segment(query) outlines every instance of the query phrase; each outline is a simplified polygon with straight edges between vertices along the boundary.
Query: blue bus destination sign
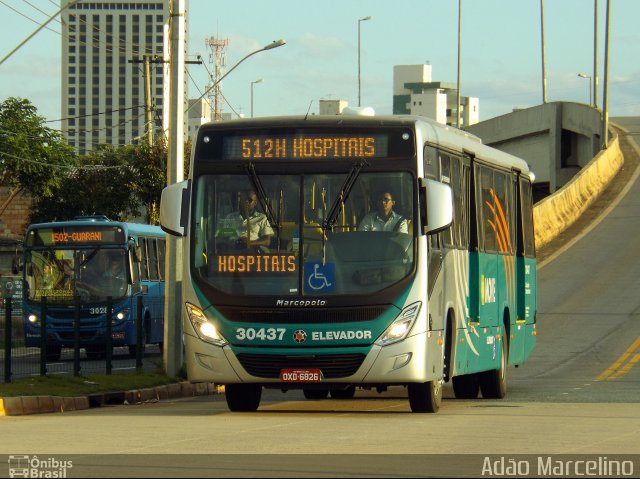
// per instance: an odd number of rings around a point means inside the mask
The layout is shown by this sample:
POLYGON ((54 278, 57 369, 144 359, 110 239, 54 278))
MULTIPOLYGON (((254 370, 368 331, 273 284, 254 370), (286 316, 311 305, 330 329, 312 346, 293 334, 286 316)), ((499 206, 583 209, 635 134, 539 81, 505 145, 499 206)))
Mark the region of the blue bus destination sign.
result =
POLYGON ((99 244, 106 244, 123 243, 125 239, 124 232, 121 228, 115 227, 102 228, 98 227, 74 226, 66 226, 53 228, 49 227, 36 229, 31 230, 27 238, 27 242, 28 246, 43 246, 99 244))

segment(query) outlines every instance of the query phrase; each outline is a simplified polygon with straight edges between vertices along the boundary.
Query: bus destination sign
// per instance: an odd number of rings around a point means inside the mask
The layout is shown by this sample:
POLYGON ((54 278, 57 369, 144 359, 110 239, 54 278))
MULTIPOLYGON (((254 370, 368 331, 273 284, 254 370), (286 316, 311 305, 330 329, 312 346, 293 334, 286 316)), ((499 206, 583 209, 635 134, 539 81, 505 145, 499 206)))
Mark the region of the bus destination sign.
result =
POLYGON ((27 240, 28 246, 36 246, 40 245, 47 246, 76 245, 90 245, 124 243, 125 239, 124 231, 118 227, 101 228, 91 227, 56 227, 30 230, 27 240))
POLYGON ((388 154, 388 135, 382 134, 343 134, 339 133, 323 134, 310 134, 226 136, 223 141, 222 158, 229 160, 300 159, 338 159, 361 158, 386 158, 388 154))

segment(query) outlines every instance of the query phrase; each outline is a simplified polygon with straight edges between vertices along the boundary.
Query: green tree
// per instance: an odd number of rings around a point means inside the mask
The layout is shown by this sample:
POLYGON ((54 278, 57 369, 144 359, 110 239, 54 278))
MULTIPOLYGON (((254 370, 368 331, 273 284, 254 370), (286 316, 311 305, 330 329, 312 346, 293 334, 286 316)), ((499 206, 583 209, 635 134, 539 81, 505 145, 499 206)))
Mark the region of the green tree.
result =
POLYGON ((45 201, 36 201, 33 207, 31 218, 31 222, 72 219, 76 216, 97 215, 104 215, 114 220, 126 220, 136 216, 140 206, 140 202, 134 191, 134 173, 130 161, 131 154, 129 150, 134 147, 127 146, 118 148, 108 145, 102 145, 81 158, 81 164, 69 177, 66 181, 60 184, 54 197, 45 201))
POLYGON ((25 192, 36 199, 50 199, 64 182, 68 175, 77 165, 78 160, 72 148, 63 141, 60 132, 44 126, 45 119, 37 114, 37 108, 25 99, 10 97, 0 103, 0 185, 9 187, 9 194, 0 205, 0 215, 4 212, 13 199, 21 192, 25 192))
POLYGON ((166 186, 166 180, 167 146, 165 140, 161 138, 155 141, 153 145, 144 144, 135 146, 130 148, 130 163, 134 177, 132 183, 134 191, 141 204, 145 206, 146 214, 145 221, 150 224, 159 224, 159 209, 161 193, 162 189, 166 186))

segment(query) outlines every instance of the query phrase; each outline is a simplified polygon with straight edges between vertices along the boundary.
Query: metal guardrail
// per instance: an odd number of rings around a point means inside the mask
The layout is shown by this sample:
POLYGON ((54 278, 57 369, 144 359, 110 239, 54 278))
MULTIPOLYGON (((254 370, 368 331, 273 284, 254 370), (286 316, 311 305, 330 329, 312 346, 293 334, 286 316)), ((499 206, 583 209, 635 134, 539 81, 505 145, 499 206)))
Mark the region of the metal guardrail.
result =
MULTIPOLYGON (((112 347, 111 321, 107 321, 103 356, 94 352, 88 354, 80 339, 80 312, 81 304, 79 298, 76 299, 73 323, 74 331, 74 344, 72 348, 63 349, 59 358, 47 358, 46 320, 40 322, 40 347, 26 347, 21 307, 17 315, 13 305, 13 298, 9 296, 3 297, 4 307, 0 309, 0 382, 10 382, 15 379, 28 377, 66 374, 76 376, 92 374, 109 374, 121 372, 140 371, 144 369, 158 369, 157 358, 161 358, 161 352, 149 345, 143 345, 142 297, 138 297, 136 320, 137 342, 134 353, 127 347, 112 347)), ((40 318, 46 318, 47 299, 43 297, 40 318)), ((112 316, 113 302, 108 300, 106 304, 108 318, 112 316)))

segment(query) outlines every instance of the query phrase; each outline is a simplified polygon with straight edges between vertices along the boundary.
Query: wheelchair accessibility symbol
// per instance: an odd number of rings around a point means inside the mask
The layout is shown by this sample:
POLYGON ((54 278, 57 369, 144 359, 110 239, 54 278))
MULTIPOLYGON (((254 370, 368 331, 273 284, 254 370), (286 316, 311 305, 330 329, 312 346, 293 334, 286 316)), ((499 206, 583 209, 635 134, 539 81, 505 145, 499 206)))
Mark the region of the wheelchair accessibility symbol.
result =
POLYGON ((335 269, 334 264, 325 264, 324 266, 320 263, 305 263, 305 288, 307 292, 332 292, 335 288, 335 269))

